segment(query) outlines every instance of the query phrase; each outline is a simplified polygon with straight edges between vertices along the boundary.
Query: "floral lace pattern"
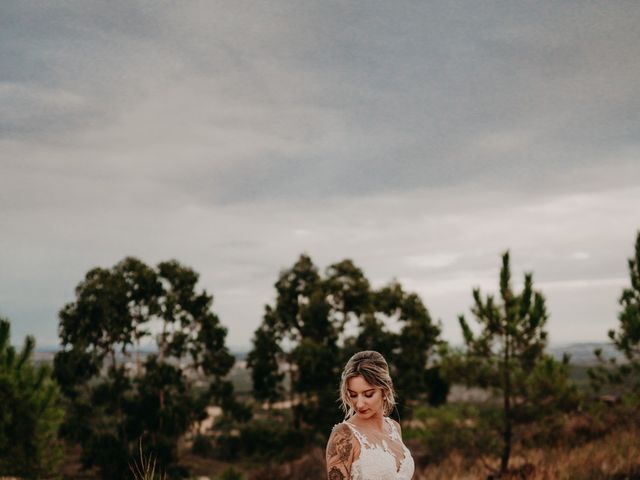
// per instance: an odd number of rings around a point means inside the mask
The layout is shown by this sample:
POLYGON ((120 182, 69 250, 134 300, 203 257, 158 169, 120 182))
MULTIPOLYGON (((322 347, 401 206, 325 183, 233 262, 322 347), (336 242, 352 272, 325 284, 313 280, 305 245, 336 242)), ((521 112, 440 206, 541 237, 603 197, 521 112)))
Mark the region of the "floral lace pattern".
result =
POLYGON ((385 417, 385 421, 389 428, 388 439, 400 445, 404 454, 403 458, 399 459, 394 454, 387 441, 383 438, 380 444, 373 443, 350 422, 345 421, 359 442, 361 447, 359 457, 352 462, 351 469, 351 480, 411 480, 415 468, 413 459, 407 447, 403 444, 397 428, 389 418, 385 417))

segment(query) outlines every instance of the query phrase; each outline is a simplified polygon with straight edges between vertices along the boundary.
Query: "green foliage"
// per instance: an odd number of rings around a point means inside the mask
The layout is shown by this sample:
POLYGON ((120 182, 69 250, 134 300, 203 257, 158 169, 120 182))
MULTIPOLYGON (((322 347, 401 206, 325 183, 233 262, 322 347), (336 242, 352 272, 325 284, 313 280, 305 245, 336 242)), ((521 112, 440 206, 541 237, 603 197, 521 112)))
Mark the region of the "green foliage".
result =
POLYGON ((339 367, 339 361, 337 341, 340 331, 352 309, 358 308, 345 279, 346 263, 336 269, 331 278, 331 291, 327 290, 328 283, 323 282, 316 267, 308 256, 302 255, 292 268, 281 272, 275 286, 277 294, 275 307, 267 307, 263 323, 254 334, 254 347, 248 358, 254 381, 254 392, 259 392, 259 399, 274 400, 280 397, 282 376, 279 365, 288 363, 291 383, 290 397, 300 403, 295 412, 295 425, 300 426, 302 421, 311 425, 326 425, 327 419, 334 424, 339 415, 335 401, 324 405, 320 403, 328 391, 335 388, 334 383, 339 367), (285 353, 280 345, 284 340, 292 347, 285 353))
POLYGON ((193 439, 192 448, 192 452, 197 455, 204 457, 210 456, 213 452, 213 444, 209 436, 201 434, 197 434, 193 439))
POLYGON ((378 291, 372 290, 362 271, 348 259, 329 266, 322 276, 309 257, 303 254, 292 267, 281 272, 275 286, 277 295, 275 305, 266 307, 262 324, 254 333, 253 348, 248 357, 248 366, 252 369, 253 389, 258 400, 272 402, 283 397, 283 369, 290 373, 291 387, 289 398, 294 404, 294 424, 299 427, 303 424, 324 430, 341 419, 342 415, 338 408, 336 401, 340 370, 351 355, 359 350, 377 350, 388 359, 400 395, 416 398, 430 390, 433 382, 433 401, 442 401, 442 391, 449 389, 444 378, 434 373, 427 374, 428 361, 435 345, 439 344, 440 327, 432 321, 425 306, 416 294, 404 292, 399 283, 394 282, 378 291), (385 320, 397 319, 402 324, 399 334, 392 333, 385 327, 385 320))
POLYGON ((499 453, 500 447, 494 432, 500 423, 500 412, 498 407, 494 405, 468 405, 452 404, 434 408, 420 407, 416 409, 411 427, 404 428, 403 435, 405 439, 415 438, 419 439, 425 448, 426 454, 424 460, 428 463, 437 463, 456 451, 460 453, 472 463, 478 456, 499 453))
POLYGON ((631 362, 640 360, 640 232, 638 232, 636 238, 634 256, 628 260, 628 264, 630 279, 630 286, 624 289, 620 298, 619 302, 622 308, 619 314, 619 331, 613 330, 609 331, 609 336, 615 345, 626 357, 631 362))
POLYGON ((395 386, 400 399, 400 409, 402 417, 411 417, 411 412, 402 401, 403 398, 415 398, 421 394, 430 393, 432 401, 439 403, 443 394, 445 399, 448 392, 448 382, 434 371, 428 372, 428 361, 434 352, 434 348, 441 343, 438 339, 441 332, 440 326, 433 322, 425 305, 417 294, 405 292, 399 283, 395 282, 375 293, 375 304, 380 312, 388 316, 395 316, 401 323, 401 329, 395 340, 396 347, 389 358, 393 370, 395 386))
POLYGON ((160 469, 170 476, 180 476, 182 469, 177 466, 177 440, 192 424, 205 418, 207 404, 216 403, 228 411, 243 412, 233 398, 233 388, 225 378, 235 361, 225 346, 226 330, 211 309, 213 299, 206 291, 195 291, 199 274, 175 261, 162 262, 154 269, 134 258, 126 258, 110 269, 94 268, 76 288, 76 299, 60 310, 60 334, 63 348, 55 357, 55 373, 69 402, 69 415, 63 430, 66 436, 82 445, 82 459, 85 467, 98 466, 103 478, 120 478, 127 473, 129 458, 136 452, 138 440, 144 436, 145 446, 152 451, 160 469), (154 338, 158 351, 143 360, 133 351, 154 338), (204 388, 193 389, 195 379, 204 384, 204 388))
POLYGON ((388 331, 382 319, 376 316, 375 312, 363 314, 360 320, 358 334, 345 339, 344 343, 342 356, 346 360, 359 351, 368 350, 378 351, 391 363, 395 351, 397 350, 398 336, 388 331))
POLYGON ((447 398, 450 390, 450 381, 445 377, 443 369, 439 366, 433 366, 425 370, 425 378, 424 382, 427 387, 427 401, 432 406, 438 406, 443 405, 447 402, 447 398))
POLYGON ((543 355, 525 380, 524 390, 527 401, 521 404, 521 410, 516 409, 515 413, 520 415, 523 420, 529 419, 533 421, 562 412, 567 412, 575 410, 581 401, 577 387, 569 380, 571 376, 569 361, 569 356, 565 355, 561 361, 557 361, 551 357, 543 355))
POLYGON ((21 350, 17 352, 10 344, 10 322, 0 317, 0 475, 15 476, 27 478, 40 478, 55 475, 62 456, 62 447, 57 438, 58 428, 63 418, 58 387, 52 379, 50 369, 46 366, 33 365, 32 356, 36 344, 32 337, 27 337, 21 350))
POLYGON ((241 472, 239 472, 232 467, 228 467, 228 468, 224 470, 221 474, 216 477, 216 480, 242 480, 246 477, 243 476, 241 472))
POLYGON ((256 461, 280 461, 293 459, 300 455, 309 443, 309 439, 303 431, 294 428, 289 424, 272 418, 255 420, 241 425, 236 429, 225 431, 216 437, 214 448, 214 454, 217 458, 227 461, 237 460, 243 458, 250 458, 256 461))
POLYGON ((253 387, 252 391, 255 399, 259 401, 266 401, 269 405, 282 398, 283 389, 281 384, 285 374, 279 370, 279 363, 282 358, 283 352, 278 342, 278 334, 276 330, 274 311, 267 305, 263 323, 254 333, 253 342, 254 347, 247 357, 247 366, 251 371, 251 376, 253 387))
POLYGON ((605 386, 617 386, 614 392, 622 394, 628 391, 640 392, 640 230, 636 238, 634 256, 628 260, 628 264, 630 280, 630 286, 624 289, 619 299, 621 310, 618 315, 619 324, 617 330, 609 330, 608 335, 616 348, 624 355, 626 362, 619 363, 614 359, 603 359, 601 349, 594 352, 600 362, 600 366, 589 371, 592 387, 598 392, 605 386))
POLYGON ((502 399, 502 438, 501 471, 506 471, 510 458, 514 424, 538 418, 548 411, 553 411, 560 406, 570 406, 574 389, 569 382, 568 357, 560 364, 544 354, 548 334, 544 329, 548 316, 543 295, 533 289, 532 274, 525 274, 523 291, 518 295, 512 290, 509 255, 508 251, 503 255, 499 287, 501 299, 497 302, 491 294, 483 299, 478 288, 473 290, 474 305, 471 311, 480 327, 479 333, 475 334, 463 316, 458 317, 467 349, 464 356, 452 356, 450 361, 454 369, 470 384, 493 389, 502 399))

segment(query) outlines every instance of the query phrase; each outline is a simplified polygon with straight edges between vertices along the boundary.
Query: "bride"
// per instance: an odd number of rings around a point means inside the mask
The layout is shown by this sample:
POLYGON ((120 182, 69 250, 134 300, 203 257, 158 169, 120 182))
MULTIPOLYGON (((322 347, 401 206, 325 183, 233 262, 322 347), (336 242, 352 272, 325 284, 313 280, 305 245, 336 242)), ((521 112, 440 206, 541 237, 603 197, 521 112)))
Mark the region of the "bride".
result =
POLYGON ((387 363, 380 353, 373 351, 363 351, 351 356, 342 373, 340 389, 340 397, 346 420, 334 427, 328 442, 326 450, 327 476, 329 480, 410 480, 414 472, 414 463, 409 451, 402 441, 400 427, 398 423, 387 416, 395 406, 394 390, 387 363))

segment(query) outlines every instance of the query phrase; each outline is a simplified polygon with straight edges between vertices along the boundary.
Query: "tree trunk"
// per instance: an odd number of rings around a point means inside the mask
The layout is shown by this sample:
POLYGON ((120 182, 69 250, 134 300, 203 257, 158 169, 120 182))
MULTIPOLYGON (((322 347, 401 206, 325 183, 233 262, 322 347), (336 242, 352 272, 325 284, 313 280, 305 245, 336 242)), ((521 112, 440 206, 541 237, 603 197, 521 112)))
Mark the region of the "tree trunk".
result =
POLYGON ((300 425, 299 410, 294 407, 296 407, 295 402, 294 384, 293 371, 293 366, 291 360, 288 360, 289 366, 289 372, 290 378, 289 393, 290 407, 293 412, 293 425, 294 429, 298 430, 300 429, 300 425))
POLYGON ((501 458, 501 465, 500 469, 501 473, 505 473, 507 471, 511 452, 512 430, 511 420, 510 401, 508 396, 505 396, 505 416, 504 420, 503 443, 503 450, 501 458))
POLYGON ((509 368, 510 352, 510 340, 507 332, 505 340, 504 369, 504 377, 503 406, 504 410, 503 439, 503 450, 501 460, 500 472, 503 473, 507 472, 510 457, 512 436, 511 399, 511 381, 509 368))

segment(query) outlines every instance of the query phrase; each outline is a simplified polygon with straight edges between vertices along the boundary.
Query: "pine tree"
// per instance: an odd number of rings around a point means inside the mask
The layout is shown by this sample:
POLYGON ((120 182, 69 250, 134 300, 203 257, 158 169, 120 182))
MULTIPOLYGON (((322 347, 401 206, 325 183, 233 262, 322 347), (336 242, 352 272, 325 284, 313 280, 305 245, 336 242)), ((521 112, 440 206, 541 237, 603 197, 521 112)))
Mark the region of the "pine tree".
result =
POLYGON ((608 334, 614 344, 625 356, 629 362, 636 363, 640 360, 640 230, 636 238, 634 256, 628 260, 628 264, 630 280, 630 286, 624 289, 619 300, 619 302, 622 308, 618 316, 619 322, 619 331, 610 330, 608 334))
POLYGON ((492 294, 483 299, 479 289, 473 289, 474 304, 472 312, 480 328, 480 332, 475 335, 462 314, 459 318, 466 347, 466 356, 463 368, 467 381, 472 384, 492 389, 500 395, 502 402, 502 413, 500 469, 504 473, 508 468, 513 439, 513 428, 516 423, 529 420, 544 412, 537 400, 545 393, 556 399, 566 399, 573 390, 568 381, 568 357, 560 364, 544 354, 547 341, 545 326, 548 316, 544 296, 533 288, 532 274, 528 273, 524 275, 524 286, 521 293, 516 294, 511 285, 511 275, 508 251, 503 254, 499 288, 500 299, 497 303, 492 294), (547 392, 549 386, 555 387, 547 392), (552 382, 544 381, 551 378, 552 382))
POLYGON ((640 391, 640 230, 636 237, 634 252, 634 256, 628 259, 628 265, 630 281, 630 285, 623 289, 619 302, 621 309, 618 315, 619 324, 617 330, 609 330, 608 335, 614 346, 624 356, 625 362, 619 362, 614 358, 606 360, 602 354, 602 350, 598 349, 594 352, 602 364, 589 371, 592 387, 599 392, 603 386, 615 386, 620 393, 625 393, 629 386, 634 393, 640 391))
POLYGON ((45 365, 35 366, 32 359, 35 343, 33 337, 27 337, 21 350, 17 352, 10 344, 10 322, 0 317, 0 476, 14 476, 28 478, 42 478, 56 474, 58 465, 62 458, 62 445, 57 436, 58 429, 63 417, 63 412, 59 390, 52 378, 49 367, 45 365))

